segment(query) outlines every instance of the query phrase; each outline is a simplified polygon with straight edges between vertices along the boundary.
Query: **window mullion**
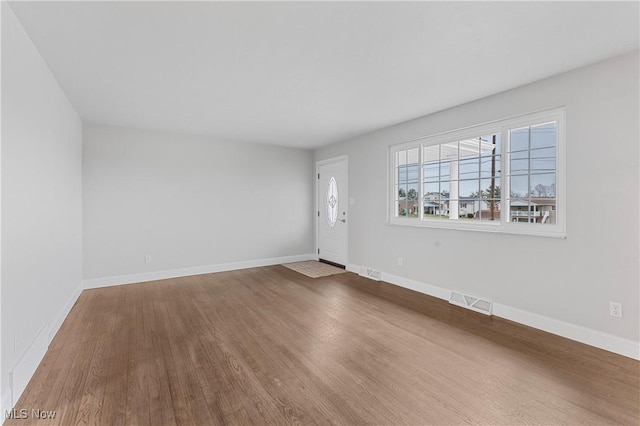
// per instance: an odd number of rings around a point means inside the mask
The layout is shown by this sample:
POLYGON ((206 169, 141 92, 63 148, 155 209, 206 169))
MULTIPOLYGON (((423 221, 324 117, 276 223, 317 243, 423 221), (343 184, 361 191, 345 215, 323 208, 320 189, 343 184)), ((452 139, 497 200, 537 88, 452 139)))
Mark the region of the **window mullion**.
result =
POLYGON ((423 221, 424 217, 423 218, 424 210, 423 202, 424 192, 424 175, 423 156, 424 147, 421 143, 419 146, 418 160, 419 170, 419 182, 418 186, 419 190, 418 197, 418 202, 419 216, 418 214, 419 221, 423 221))
POLYGON ((533 219, 535 221, 534 211, 532 211, 531 186, 531 154, 532 156, 531 149, 531 126, 529 126, 528 131, 528 155, 527 186, 527 192, 528 214, 528 223, 531 224, 533 219))
POLYGON ((502 185, 501 192, 501 203, 503 203, 500 216, 500 222, 501 226, 509 222, 507 219, 511 215, 510 208, 510 163, 507 152, 508 152, 508 147, 510 143, 508 130, 504 126, 501 129, 501 172, 501 181, 502 185))
POLYGON ((396 188, 398 184, 398 171, 396 166, 397 160, 397 150, 393 150, 390 156, 390 169, 392 172, 392 179, 390 179, 390 191, 392 199, 391 207, 389 213, 390 214, 389 219, 395 218, 398 208, 397 193, 396 188))

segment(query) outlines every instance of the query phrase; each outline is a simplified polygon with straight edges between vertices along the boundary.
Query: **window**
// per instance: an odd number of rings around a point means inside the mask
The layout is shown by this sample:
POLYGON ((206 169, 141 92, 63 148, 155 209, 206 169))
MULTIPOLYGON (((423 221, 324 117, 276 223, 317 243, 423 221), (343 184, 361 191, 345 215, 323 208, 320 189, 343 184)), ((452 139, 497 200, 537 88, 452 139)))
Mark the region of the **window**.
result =
POLYGON ((337 221, 338 209, 339 208, 338 203, 339 198, 338 193, 338 189, 336 181, 333 175, 328 182, 327 188, 326 199, 326 217, 327 223, 330 227, 334 227, 337 221))
POLYGON ((559 109, 494 122, 420 139, 390 147, 392 177, 390 223, 397 224, 564 237, 564 161, 563 156, 564 136, 564 109, 559 109))

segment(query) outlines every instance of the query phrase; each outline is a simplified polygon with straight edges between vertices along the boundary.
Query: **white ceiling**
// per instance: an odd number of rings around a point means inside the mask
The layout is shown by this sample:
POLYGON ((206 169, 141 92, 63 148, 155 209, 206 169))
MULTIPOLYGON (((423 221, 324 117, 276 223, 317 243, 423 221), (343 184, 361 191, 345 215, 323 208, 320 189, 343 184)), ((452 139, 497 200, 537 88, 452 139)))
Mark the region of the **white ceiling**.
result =
POLYGON ((92 122, 306 148, 322 146, 512 88, 639 48, 638 2, 312 2, 14 2, 10 4, 82 118, 92 122))

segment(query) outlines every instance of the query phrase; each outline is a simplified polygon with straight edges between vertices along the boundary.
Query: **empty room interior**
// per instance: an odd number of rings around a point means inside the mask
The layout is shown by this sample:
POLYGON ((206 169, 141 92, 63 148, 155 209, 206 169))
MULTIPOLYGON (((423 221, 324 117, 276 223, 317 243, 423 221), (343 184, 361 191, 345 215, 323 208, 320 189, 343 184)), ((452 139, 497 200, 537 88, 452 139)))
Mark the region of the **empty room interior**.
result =
POLYGON ((0 280, 0 391, 4 425, 413 424, 515 424, 636 425, 640 424, 640 3, 636 1, 504 2, 327 2, 1 1, 0 280))

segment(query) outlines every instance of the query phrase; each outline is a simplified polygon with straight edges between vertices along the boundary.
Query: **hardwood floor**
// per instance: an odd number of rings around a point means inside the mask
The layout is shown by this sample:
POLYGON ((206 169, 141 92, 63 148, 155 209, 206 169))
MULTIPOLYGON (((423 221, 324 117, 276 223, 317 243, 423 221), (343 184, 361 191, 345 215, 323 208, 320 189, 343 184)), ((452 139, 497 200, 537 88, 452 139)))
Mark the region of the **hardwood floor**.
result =
POLYGON ((575 424, 639 424, 640 362, 497 318, 483 316, 424 295, 384 283, 371 281, 350 273, 312 279, 280 266, 274 266, 84 291, 61 328, 15 409, 56 411, 55 420, 6 420, 5 425, 48 424, 75 425, 82 424, 127 425, 216 424, 575 424))

